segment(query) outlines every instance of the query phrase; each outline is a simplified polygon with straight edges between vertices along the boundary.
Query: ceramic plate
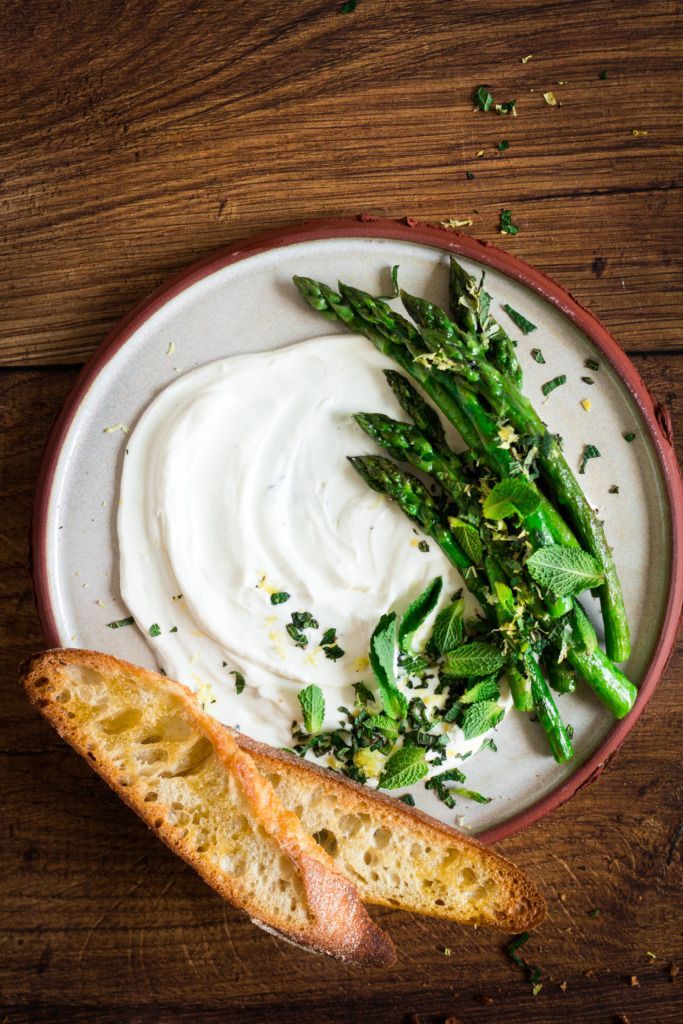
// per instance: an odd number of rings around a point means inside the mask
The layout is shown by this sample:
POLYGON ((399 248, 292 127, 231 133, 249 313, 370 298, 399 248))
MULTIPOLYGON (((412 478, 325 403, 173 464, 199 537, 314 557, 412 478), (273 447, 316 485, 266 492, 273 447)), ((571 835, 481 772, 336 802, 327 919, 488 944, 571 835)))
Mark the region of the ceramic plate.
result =
POLYGON ((127 434, 104 429, 121 424, 131 430, 151 399, 186 370, 230 354, 275 349, 337 328, 302 304, 290 280, 295 272, 335 283, 338 277, 378 294, 387 293, 389 266, 399 263, 402 287, 445 305, 448 252, 456 253, 470 272, 486 271, 487 289, 494 298, 493 311, 518 340, 527 391, 552 429, 562 434, 569 463, 577 467, 585 443, 597 444, 602 454, 582 477, 588 497, 604 519, 621 578, 634 641, 627 672, 640 688, 639 702, 629 717, 618 724, 585 686, 557 700, 564 719, 574 727, 575 760, 558 766, 549 755, 539 726, 512 712, 497 730, 498 753, 486 750, 467 764, 467 785, 493 798, 488 805, 463 803, 452 812, 418 785, 414 795, 423 809, 452 824, 462 814, 461 825, 489 841, 520 829, 558 805, 598 773, 634 724, 661 675, 672 647, 681 603, 681 488, 675 461, 656 409, 635 370, 605 329, 556 284, 510 255, 469 238, 429 228, 382 221, 350 220, 307 224, 240 243, 177 276, 138 307, 118 326, 84 369, 49 438, 36 496, 33 533, 34 585, 40 615, 48 644, 99 649, 155 669, 154 651, 135 627, 109 630, 106 623, 128 614, 119 597, 115 521, 118 487, 127 434), (538 326, 526 339, 499 310, 507 302, 538 326), (555 391, 544 405, 541 384, 562 372, 571 382, 555 391), (601 362, 592 388, 581 383, 587 357, 601 362), (538 365, 529 354, 535 345, 544 350, 545 365, 538 365), (579 404, 588 396, 593 404, 589 414, 579 404), (637 436, 631 445, 622 436, 630 430, 637 436))

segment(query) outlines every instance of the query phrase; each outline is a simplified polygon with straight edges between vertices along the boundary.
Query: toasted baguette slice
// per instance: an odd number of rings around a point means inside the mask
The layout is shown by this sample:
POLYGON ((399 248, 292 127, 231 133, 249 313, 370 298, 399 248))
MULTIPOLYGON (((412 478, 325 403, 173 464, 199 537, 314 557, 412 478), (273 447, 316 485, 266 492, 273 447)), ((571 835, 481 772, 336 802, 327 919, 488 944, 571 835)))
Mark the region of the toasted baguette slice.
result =
POLYGON ((396 960, 391 939, 371 922, 354 885, 343 875, 326 852, 303 829, 296 815, 284 808, 266 778, 257 769, 250 754, 238 746, 232 733, 203 712, 193 695, 184 686, 106 655, 76 650, 56 650, 37 655, 23 665, 19 674, 30 700, 59 732, 168 846, 186 860, 222 896, 248 913, 255 923, 303 947, 362 965, 389 965, 396 960))
POLYGON ((388 795, 371 790, 300 758, 259 743, 235 731, 234 735, 241 748, 249 752, 285 806, 293 810, 306 830, 326 848, 344 874, 356 884, 364 902, 396 907, 417 913, 446 918, 462 923, 492 926, 511 932, 531 930, 545 918, 545 901, 535 885, 513 863, 471 838, 388 795))

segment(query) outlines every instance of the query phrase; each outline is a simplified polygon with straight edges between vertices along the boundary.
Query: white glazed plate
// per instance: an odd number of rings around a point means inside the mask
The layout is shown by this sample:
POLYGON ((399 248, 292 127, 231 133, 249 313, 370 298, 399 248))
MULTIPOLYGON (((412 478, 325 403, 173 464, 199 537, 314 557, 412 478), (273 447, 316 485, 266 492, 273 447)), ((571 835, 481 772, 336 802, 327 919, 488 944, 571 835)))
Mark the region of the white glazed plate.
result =
POLYGON ((561 433, 570 465, 577 466, 585 443, 597 444, 602 456, 590 464, 582 482, 592 504, 598 508, 616 557, 634 642, 626 672, 642 690, 636 709, 618 725, 585 685, 557 699, 561 714, 574 728, 575 759, 558 766, 550 755, 540 727, 516 712, 510 713, 496 732, 497 753, 487 749, 466 764, 468 787, 493 798, 486 806, 462 800, 452 812, 419 784, 412 789, 417 805, 440 819, 491 840, 521 828, 566 799, 597 772, 629 731, 657 682, 672 646, 682 596, 679 563, 681 509, 680 482, 666 437, 658 425, 653 404, 630 363, 600 324, 544 276, 504 253, 458 235, 393 223, 353 221, 314 223, 237 245, 175 279, 135 310, 112 334, 83 372, 50 437, 36 495, 33 542, 34 579, 37 601, 48 643, 99 650, 157 669, 152 641, 133 627, 111 631, 106 624, 129 614, 119 596, 116 521, 119 482, 127 435, 123 430, 103 431, 119 423, 131 430, 150 401, 182 372, 228 355, 275 349, 340 328, 305 307, 290 280, 297 273, 333 283, 339 278, 377 294, 387 294, 389 266, 399 263, 402 287, 446 305, 448 251, 456 253, 470 272, 486 271, 493 312, 519 341, 518 352, 525 374, 524 388, 553 431, 561 433), (500 304, 508 303, 538 326, 527 338, 507 321, 500 304), (563 372, 570 382, 543 399, 540 385, 563 372), (541 347, 546 361, 540 366, 530 355, 532 347, 541 347), (586 358, 600 361, 597 373, 585 370, 586 358), (580 383, 586 373, 596 380, 592 388, 580 383), (631 445, 622 438, 627 430, 637 434, 631 445), (588 414, 579 402, 586 397, 593 403, 588 414))

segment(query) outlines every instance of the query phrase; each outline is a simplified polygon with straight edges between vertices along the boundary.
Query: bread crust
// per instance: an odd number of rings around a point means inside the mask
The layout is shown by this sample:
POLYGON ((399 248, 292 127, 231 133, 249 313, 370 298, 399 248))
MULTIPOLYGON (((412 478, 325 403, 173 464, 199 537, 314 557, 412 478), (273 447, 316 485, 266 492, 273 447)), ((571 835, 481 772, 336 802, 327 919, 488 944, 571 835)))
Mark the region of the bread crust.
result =
MULTIPOLYGON (((384 793, 370 789, 339 774, 309 761, 259 742, 234 730, 230 730, 240 747, 251 754, 257 766, 265 773, 284 771, 295 775, 336 795, 339 801, 349 813, 370 813, 385 827, 403 829, 435 845, 444 843, 471 851, 490 873, 516 894, 516 900, 510 902, 502 919, 481 920, 481 923, 511 932, 531 930, 539 925, 547 914, 545 900, 537 888, 524 873, 506 858, 485 846, 475 838, 464 834, 420 810, 384 793)), ((382 898, 370 888, 361 891, 364 901, 373 904, 389 906, 396 905, 382 898)), ((435 906, 429 915, 451 918, 450 913, 435 906)))
POLYGON ((57 649, 39 653, 22 664, 18 675, 30 701, 61 735, 170 849, 184 859, 221 896, 249 914, 253 922, 303 948, 363 966, 388 966, 396 961, 395 949, 389 937, 370 920, 354 884, 339 871, 331 857, 304 831, 296 815, 282 805, 269 782, 257 768, 249 752, 237 743, 237 734, 221 725, 202 710, 189 688, 163 676, 99 652, 70 649, 57 649), (158 818, 158 811, 145 803, 141 789, 134 779, 123 783, 114 762, 101 750, 95 752, 91 740, 76 718, 70 718, 64 708, 54 699, 58 690, 68 679, 68 669, 75 666, 89 668, 107 678, 125 674, 152 691, 175 695, 198 732, 207 737, 221 765, 236 781, 253 814, 270 840, 290 862, 303 886, 311 921, 304 930, 295 932, 283 926, 264 903, 244 898, 230 876, 219 870, 195 851, 180 829, 158 818))

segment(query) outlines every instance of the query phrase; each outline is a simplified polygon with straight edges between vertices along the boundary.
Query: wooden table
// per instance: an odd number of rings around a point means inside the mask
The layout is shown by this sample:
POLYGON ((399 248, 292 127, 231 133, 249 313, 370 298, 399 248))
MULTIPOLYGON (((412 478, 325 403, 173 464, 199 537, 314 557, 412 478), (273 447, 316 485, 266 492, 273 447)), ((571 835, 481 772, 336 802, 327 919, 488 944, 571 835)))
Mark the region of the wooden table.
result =
POLYGON ((503 938, 389 911, 375 914, 400 948, 396 969, 364 973, 301 953, 253 928, 157 842, 33 713, 16 686, 16 664, 41 644, 27 569, 27 535, 34 482, 46 431, 81 366, 120 315, 173 271, 242 235, 299 219, 367 211, 428 221, 473 220, 470 232, 507 248, 553 275, 606 322, 683 434, 680 275, 680 5, 674 0, 516 0, 512 3, 360 0, 354 13, 342 13, 333 0, 161 0, 150 2, 7 0, 2 24, 2 321, 0 325, 2 572, 0 587, 2 841, 0 880, 0 999, 3 1021, 163 1024, 176 1021, 304 1024, 487 1022, 673 1022, 683 1015, 683 978, 674 979, 681 957, 681 690, 683 658, 675 657, 642 720, 600 782, 501 849, 541 880, 550 917, 527 947, 545 974, 537 997, 501 951, 503 938), (469 94, 484 81, 499 100, 518 98, 518 118, 473 112, 469 94), (510 208, 521 232, 505 239, 496 232, 500 207, 510 208))

